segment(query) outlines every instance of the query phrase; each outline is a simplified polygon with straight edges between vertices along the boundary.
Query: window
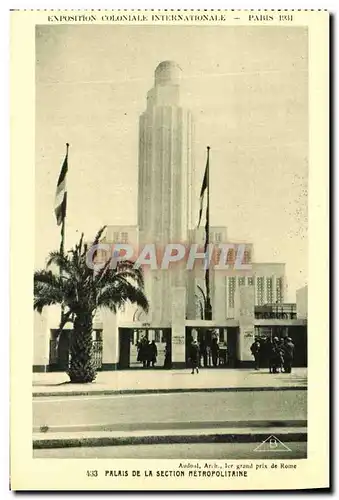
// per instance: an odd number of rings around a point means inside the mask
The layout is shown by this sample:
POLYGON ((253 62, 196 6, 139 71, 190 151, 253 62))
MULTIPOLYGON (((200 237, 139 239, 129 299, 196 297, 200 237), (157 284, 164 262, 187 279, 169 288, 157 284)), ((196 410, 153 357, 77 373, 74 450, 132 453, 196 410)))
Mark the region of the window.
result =
POLYGON ((93 332, 94 334, 94 338, 92 339, 98 342, 102 342, 103 340, 103 334, 102 330, 94 330, 93 332))
POLYGON ((238 280, 238 285, 240 286, 245 285, 245 277, 239 277, 238 280))
POLYGON ((233 264, 235 261, 235 249, 232 249, 232 248, 228 250, 227 259, 227 264, 233 264))
POLYGON ((222 240, 222 233, 220 232, 216 232, 214 238, 214 242, 216 243, 220 243, 222 240))
POLYGON ((247 285, 253 286, 254 284, 254 277, 248 277, 247 283, 249 284, 247 285))
POLYGON ((284 298, 283 295, 283 279, 282 277, 278 277, 276 281, 276 298, 278 303, 283 303, 284 298))
POLYGON ((266 288, 267 298, 267 302, 271 304, 273 303, 273 281, 271 277, 270 278, 266 278, 266 288))
POLYGON ((251 253, 249 249, 245 250, 244 253, 243 264, 247 264, 251 263, 251 253))
POLYGON ((234 302, 236 283, 236 278, 234 277, 229 277, 228 280, 228 303, 230 308, 234 308, 234 302))
POLYGON ((128 242, 128 232, 114 232, 113 235, 113 243, 118 243, 127 244, 128 242))
POLYGON ((161 330, 155 330, 155 342, 158 343, 160 342, 161 330))
POLYGON ((128 233, 126 232, 122 232, 121 234, 121 238, 120 242, 123 244, 129 243, 128 242, 128 233))
POLYGON ((257 280, 257 301, 258 305, 263 305, 264 301, 264 278, 262 277, 258 277, 257 280))
POLYGON ((220 264, 221 251, 222 250, 217 248, 214 250, 214 254, 215 264, 220 264))
POLYGON ((107 262, 106 261, 106 253, 104 250, 100 249, 96 251, 95 251, 93 255, 93 260, 95 264, 99 264, 107 262))

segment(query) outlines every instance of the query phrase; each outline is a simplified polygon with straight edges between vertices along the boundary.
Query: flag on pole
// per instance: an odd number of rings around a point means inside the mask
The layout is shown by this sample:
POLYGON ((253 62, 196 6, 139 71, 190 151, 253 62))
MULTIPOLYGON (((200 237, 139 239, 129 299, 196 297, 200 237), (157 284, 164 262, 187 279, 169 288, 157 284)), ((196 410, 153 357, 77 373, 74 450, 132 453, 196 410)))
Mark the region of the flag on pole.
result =
POLYGON ((68 168, 68 143, 67 146, 67 150, 65 158, 62 166, 57 185, 56 193, 55 198, 55 213, 57 221, 58 226, 62 224, 66 216, 67 202, 67 189, 66 180, 68 168))
MULTIPOLYGON (((207 189, 209 188, 208 183, 208 179, 209 161, 209 157, 208 155, 203 181, 200 194, 200 207, 199 218, 198 227, 200 226, 203 210, 204 205, 205 197, 207 193, 207 189)), ((208 207, 206 207, 206 216, 208 211, 208 207)))

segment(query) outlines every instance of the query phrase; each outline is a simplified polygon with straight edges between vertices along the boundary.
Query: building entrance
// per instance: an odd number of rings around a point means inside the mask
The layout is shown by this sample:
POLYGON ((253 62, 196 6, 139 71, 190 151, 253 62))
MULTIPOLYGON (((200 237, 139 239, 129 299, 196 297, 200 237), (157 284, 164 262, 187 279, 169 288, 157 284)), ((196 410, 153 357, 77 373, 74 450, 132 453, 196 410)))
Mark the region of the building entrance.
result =
POLYGON ((144 328, 140 329, 124 328, 119 328, 119 358, 118 369, 142 369, 171 368, 172 364, 171 345, 171 328, 144 328))
MULTIPOLYGON (((265 339, 269 339, 273 340, 274 338, 283 339, 290 336, 295 347, 294 352, 293 366, 298 367, 307 367, 307 326, 279 326, 275 325, 269 326, 255 326, 255 337, 262 345, 265 341, 265 339)), ((261 362, 262 367, 268 367, 268 360, 264 358, 261 362)))
POLYGON ((186 364, 188 368, 190 365, 190 347, 193 340, 197 340, 200 348, 200 363, 201 367, 228 368, 235 368, 237 359, 236 356, 237 350, 238 332, 238 328, 220 327, 213 328, 197 327, 186 327, 186 364))

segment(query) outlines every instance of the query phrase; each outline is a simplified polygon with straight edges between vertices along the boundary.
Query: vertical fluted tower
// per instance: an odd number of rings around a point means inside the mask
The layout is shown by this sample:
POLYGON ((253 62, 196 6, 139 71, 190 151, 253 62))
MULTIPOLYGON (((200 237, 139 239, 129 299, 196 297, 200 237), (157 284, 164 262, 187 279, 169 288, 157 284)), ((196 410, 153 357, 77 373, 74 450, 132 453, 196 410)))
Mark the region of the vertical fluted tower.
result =
MULTIPOLYGON (((161 249, 168 243, 187 243, 188 230, 192 225, 192 196, 193 176, 192 153, 192 114, 180 104, 180 85, 182 70, 174 61, 164 61, 155 69, 155 85, 147 94, 147 110, 140 116, 139 137, 139 181, 138 204, 138 221, 141 245, 154 242, 161 249)), ((152 322, 168 323, 170 316, 171 288, 177 284, 182 284, 183 275, 167 271, 159 271, 145 274, 146 290, 151 304, 152 322)))

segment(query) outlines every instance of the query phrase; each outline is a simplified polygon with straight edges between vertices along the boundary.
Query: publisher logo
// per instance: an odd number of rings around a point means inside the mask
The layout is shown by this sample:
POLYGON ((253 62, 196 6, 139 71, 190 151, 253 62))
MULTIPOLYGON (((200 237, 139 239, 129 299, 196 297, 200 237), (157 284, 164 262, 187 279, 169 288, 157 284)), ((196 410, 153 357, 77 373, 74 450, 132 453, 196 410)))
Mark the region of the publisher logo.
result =
POLYGON ((275 436, 271 435, 266 439, 258 446, 252 451, 261 452, 289 452, 293 451, 275 436))

